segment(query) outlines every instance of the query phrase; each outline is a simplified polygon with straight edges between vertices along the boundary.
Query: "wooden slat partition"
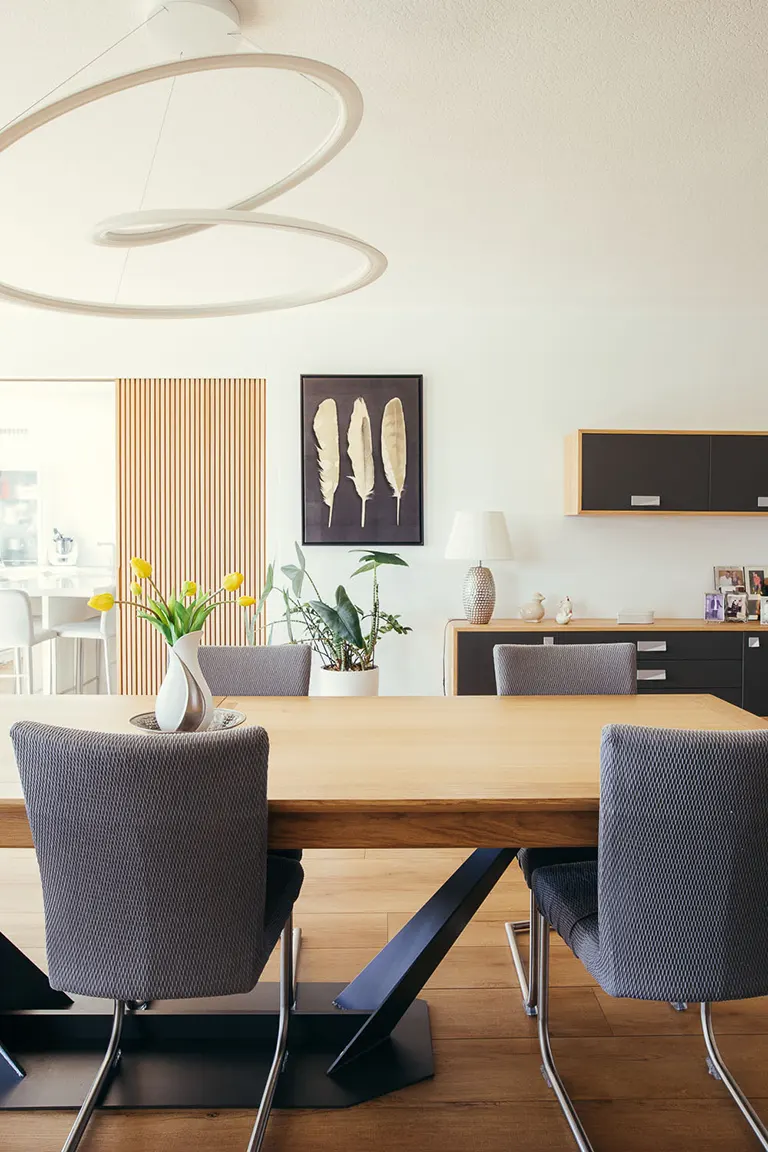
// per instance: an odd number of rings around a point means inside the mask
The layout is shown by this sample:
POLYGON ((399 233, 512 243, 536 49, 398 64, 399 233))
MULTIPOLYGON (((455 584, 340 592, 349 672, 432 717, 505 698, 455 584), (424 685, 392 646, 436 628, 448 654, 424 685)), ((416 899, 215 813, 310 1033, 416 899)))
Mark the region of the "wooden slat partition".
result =
MULTIPOLYGON (((265 381, 258 379, 117 379, 118 591, 124 599, 131 578, 130 558, 137 554, 153 563, 155 578, 164 593, 189 578, 208 590, 218 587, 224 574, 237 569, 245 575, 244 591, 258 596, 265 575, 265 381)), ((121 609, 118 631, 119 691, 137 694, 156 693, 166 664, 162 638, 131 609, 121 609)), ((207 621, 204 640, 209 643, 241 643, 245 638, 243 610, 233 606, 217 610, 207 621)))

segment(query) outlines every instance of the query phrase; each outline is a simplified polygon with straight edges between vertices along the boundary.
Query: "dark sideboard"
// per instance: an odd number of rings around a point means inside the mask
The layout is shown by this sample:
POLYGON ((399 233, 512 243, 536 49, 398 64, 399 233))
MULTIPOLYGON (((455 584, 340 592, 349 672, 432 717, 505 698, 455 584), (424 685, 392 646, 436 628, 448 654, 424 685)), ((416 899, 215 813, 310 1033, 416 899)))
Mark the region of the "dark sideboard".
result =
POLYGON ((549 620, 536 624, 504 619, 491 621, 488 625, 472 625, 464 621, 451 621, 447 641, 446 692, 453 695, 488 695, 496 692, 493 664, 493 649, 496 644, 574 644, 616 642, 631 642, 637 646, 638 691, 645 693, 709 693, 761 716, 768 716, 768 628, 753 624, 706 623, 702 620, 661 619, 648 626, 618 626, 614 620, 576 620, 561 626, 549 620))

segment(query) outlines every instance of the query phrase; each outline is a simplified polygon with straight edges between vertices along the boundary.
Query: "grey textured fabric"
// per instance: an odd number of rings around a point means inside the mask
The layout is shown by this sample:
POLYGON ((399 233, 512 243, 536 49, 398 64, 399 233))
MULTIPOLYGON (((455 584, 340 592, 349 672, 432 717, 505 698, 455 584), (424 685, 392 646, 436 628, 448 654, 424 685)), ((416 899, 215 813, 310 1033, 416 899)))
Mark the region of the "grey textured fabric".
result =
POLYGON ((158 736, 93 733, 24 722, 14 725, 11 732, 42 878, 50 981, 54 988, 72 993, 126 1000, 168 999, 229 994, 251 990, 257 980, 302 883, 303 871, 296 861, 282 860, 267 867, 267 799, 268 737, 261 728, 242 728, 226 732, 158 736))
POLYGON ((597 848, 593 846, 587 847, 545 848, 519 849, 517 859, 527 884, 530 888, 533 872, 538 868, 573 862, 578 862, 597 859, 597 848))
MULTIPOLYGON (((494 662, 498 695, 570 695, 637 694, 635 646, 629 643, 576 645, 498 645, 494 647, 494 662)), ((517 859, 529 887, 533 871, 537 868, 573 861, 596 859, 597 853, 595 848, 549 849, 523 849, 518 852, 517 859)))
POLYGON ((630 643, 589 644, 535 645, 495 645, 493 652, 498 695, 626 695, 636 693, 636 648, 630 643))
POLYGON ((713 1001, 753 997, 768 994, 768 919, 764 900, 768 885, 768 732, 696 732, 613 725, 604 729, 601 751, 601 796, 598 864, 584 863, 536 869, 532 878, 537 905, 563 936, 607 993, 616 996, 673 1001, 713 1001))
POLYGON ((309 692, 311 661, 311 649, 306 644, 289 644, 276 646, 255 646, 243 645, 221 646, 202 646, 199 650, 199 665, 213 696, 307 696, 309 692))

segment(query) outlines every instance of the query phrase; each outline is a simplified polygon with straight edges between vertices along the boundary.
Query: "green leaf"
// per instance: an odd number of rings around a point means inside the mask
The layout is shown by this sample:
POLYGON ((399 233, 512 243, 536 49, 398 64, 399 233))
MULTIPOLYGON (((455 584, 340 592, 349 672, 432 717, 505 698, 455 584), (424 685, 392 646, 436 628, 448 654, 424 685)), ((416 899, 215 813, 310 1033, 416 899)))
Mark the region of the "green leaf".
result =
POLYGON ((267 570, 266 582, 258 601, 254 611, 254 616, 258 616, 263 609, 265 603, 274 588, 274 564, 270 563, 267 570))
POLYGON ((362 549, 355 549, 349 551, 363 553, 363 563, 369 562, 378 565, 387 565, 408 566, 407 562, 401 558, 398 554, 385 552, 362 549))
POLYGON ((154 615, 145 612, 139 611, 137 616, 148 621, 163 637, 169 645, 173 643, 169 628, 157 619, 154 615))
POLYGON ((298 543, 299 542, 295 542, 295 548, 299 562, 300 567, 302 571, 306 571, 306 562, 304 554, 298 543))
POLYGON ((364 644, 360 623, 360 616, 358 610, 351 601, 343 586, 339 586, 336 591, 336 607, 338 615, 346 631, 345 639, 356 647, 362 648, 364 644))
POLYGON ((372 562, 365 563, 360 567, 353 572, 350 578, 352 578, 360 574, 365 573, 371 571, 376 567, 375 563, 371 561, 372 562))
POLYGON ((291 644, 295 642, 292 628, 291 611, 290 601, 286 592, 283 592, 283 594, 286 610, 286 615, 285 620, 288 637, 291 644))
POLYGON ((282 567, 281 571, 291 582, 292 590, 294 595, 298 600, 301 596, 305 573, 304 569, 293 565, 287 565, 282 567))

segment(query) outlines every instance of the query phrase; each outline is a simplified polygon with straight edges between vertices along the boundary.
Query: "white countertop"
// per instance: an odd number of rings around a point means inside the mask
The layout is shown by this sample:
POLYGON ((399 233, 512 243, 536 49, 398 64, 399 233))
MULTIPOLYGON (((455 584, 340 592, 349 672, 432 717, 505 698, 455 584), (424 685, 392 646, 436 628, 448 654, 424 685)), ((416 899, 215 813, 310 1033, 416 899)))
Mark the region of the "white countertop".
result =
POLYGON ((46 598, 89 599, 95 592, 114 588, 116 580, 114 573, 108 569, 74 567, 25 566, 17 568, 0 568, 0 590, 13 588, 27 592, 31 598, 46 598))

